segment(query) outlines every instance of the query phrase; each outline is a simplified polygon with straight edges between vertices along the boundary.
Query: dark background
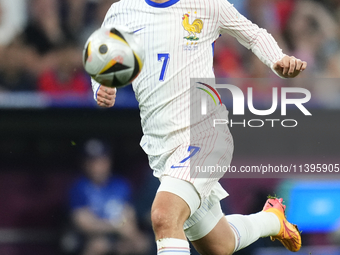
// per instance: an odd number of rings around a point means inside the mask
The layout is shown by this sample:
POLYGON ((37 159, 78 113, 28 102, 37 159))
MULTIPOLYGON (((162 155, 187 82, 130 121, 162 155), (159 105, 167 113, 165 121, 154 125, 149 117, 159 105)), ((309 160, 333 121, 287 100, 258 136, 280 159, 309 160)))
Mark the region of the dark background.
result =
MULTIPOLYGON (((7 254, 31 254, 62 254, 61 243, 65 228, 69 225, 67 200, 68 189, 75 178, 81 174, 82 144, 89 138, 99 138, 113 145, 114 153, 115 171, 128 178, 133 187, 135 205, 138 211, 141 226, 150 230, 150 226, 144 216, 151 204, 158 181, 151 176, 152 171, 148 166, 147 157, 139 146, 139 140, 142 136, 138 109, 78 109, 62 108, 60 109, 30 110, 1 110, 0 139, 0 200, 2 204, 0 212, 0 250, 7 254)), ((238 125, 231 129, 235 143, 234 162, 245 165, 251 165, 255 163, 290 164, 296 161, 308 163, 316 161, 332 162, 337 159, 340 151, 340 139, 337 133, 339 129, 339 111, 311 109, 313 116, 306 117, 298 110, 289 110, 289 117, 298 121, 298 126, 294 128, 272 127, 268 124, 261 128, 251 128, 238 125)), ((230 179, 226 178, 221 181, 231 196, 222 201, 225 213, 252 213, 261 210, 268 194, 277 194, 279 185, 288 180, 282 179, 230 179)), ((327 245, 332 244, 327 233, 312 232, 303 234, 305 245, 327 245)), ((257 247, 262 245, 271 247, 274 243, 264 239, 242 252, 249 254, 257 247)), ((244 116, 229 116, 237 121, 259 118, 248 113, 244 116)), ((279 113, 269 116, 273 118, 283 119, 279 113)))

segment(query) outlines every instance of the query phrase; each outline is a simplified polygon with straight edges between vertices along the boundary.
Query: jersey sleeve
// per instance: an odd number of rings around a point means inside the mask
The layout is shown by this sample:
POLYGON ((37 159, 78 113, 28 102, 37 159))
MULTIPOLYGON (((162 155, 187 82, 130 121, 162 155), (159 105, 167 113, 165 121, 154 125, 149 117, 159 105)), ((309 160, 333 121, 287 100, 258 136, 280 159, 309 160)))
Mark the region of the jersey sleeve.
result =
MULTIPOLYGON (((115 13, 114 8, 114 3, 110 8, 106 14, 106 15, 102 24, 102 27, 110 27, 114 25, 115 16, 114 13, 115 13)), ((94 100, 97 101, 97 93, 101 85, 101 84, 96 81, 92 78, 91 79, 92 89, 94 96, 94 100)))
MULTIPOLYGON (((126 27, 121 25, 121 21, 116 19, 116 13, 122 10, 118 9, 117 4, 118 3, 113 3, 110 8, 107 12, 101 26, 104 27, 109 28, 113 27, 120 28, 127 31, 127 32, 131 32, 132 31, 128 31, 126 27)), ((91 78, 92 88, 92 90, 94 94, 94 98, 97 102, 97 93, 101 85, 101 84, 91 78)))
POLYGON ((273 68, 274 64, 285 56, 275 40, 265 29, 260 28, 238 12, 234 6, 226 0, 219 0, 220 7, 219 10, 219 26, 221 34, 226 33, 234 37, 244 46, 249 49, 265 64, 270 68, 277 74, 273 68))
POLYGON ((113 3, 107 12, 104 18, 102 25, 102 27, 107 27, 109 28, 115 25, 117 25, 116 14, 118 12, 117 8, 117 3, 113 3))
POLYGON ((97 100, 97 93, 101 85, 101 84, 96 81, 92 78, 91 77, 92 90, 94 94, 94 100, 98 101, 97 100))

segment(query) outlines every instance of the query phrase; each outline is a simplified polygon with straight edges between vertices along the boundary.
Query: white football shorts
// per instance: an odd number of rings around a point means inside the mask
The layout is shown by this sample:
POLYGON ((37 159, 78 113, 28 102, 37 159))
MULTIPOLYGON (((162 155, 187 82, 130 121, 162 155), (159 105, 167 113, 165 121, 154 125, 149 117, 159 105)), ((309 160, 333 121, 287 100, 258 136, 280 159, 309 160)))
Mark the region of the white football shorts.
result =
POLYGON ((224 174, 223 172, 201 172, 196 170, 204 169, 205 170, 212 166, 229 166, 231 162, 233 150, 233 140, 227 125, 220 125, 213 127, 212 119, 228 119, 228 110, 222 110, 214 113, 204 121, 190 129, 191 136, 188 144, 183 144, 168 152, 155 156, 149 155, 149 161, 151 168, 157 172, 161 183, 158 191, 167 191, 177 195, 183 199, 187 203, 190 208, 191 212, 190 218, 184 223, 184 229, 188 238, 192 241, 200 239, 211 231, 216 225, 223 215, 220 205, 220 200, 229 195, 221 186, 218 181, 224 174))
MULTIPOLYGON (((218 197, 213 195, 201 201, 200 197, 196 190, 192 184, 184 180, 177 179, 173 177, 167 176, 163 176, 161 179, 161 183, 159 188, 157 192, 164 191, 172 193, 182 198, 188 205, 191 211, 190 217, 186 221, 183 227, 185 233, 187 237, 190 241, 194 241, 200 239, 206 235, 216 226, 219 221, 224 215, 221 209, 220 203, 218 197)), ((224 194, 228 195, 219 184, 218 181, 215 189, 224 194)))

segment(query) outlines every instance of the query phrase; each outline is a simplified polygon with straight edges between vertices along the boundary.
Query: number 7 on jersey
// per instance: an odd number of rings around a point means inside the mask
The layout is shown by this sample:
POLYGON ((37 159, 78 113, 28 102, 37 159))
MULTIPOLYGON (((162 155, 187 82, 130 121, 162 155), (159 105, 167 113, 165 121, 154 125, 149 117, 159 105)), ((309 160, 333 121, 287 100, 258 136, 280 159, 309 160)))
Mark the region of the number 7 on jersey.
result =
POLYGON ((167 70, 170 57, 170 54, 162 53, 164 54, 158 54, 158 60, 159 62, 163 62, 163 64, 161 72, 159 79, 159 81, 164 81, 165 79, 166 74, 167 70))

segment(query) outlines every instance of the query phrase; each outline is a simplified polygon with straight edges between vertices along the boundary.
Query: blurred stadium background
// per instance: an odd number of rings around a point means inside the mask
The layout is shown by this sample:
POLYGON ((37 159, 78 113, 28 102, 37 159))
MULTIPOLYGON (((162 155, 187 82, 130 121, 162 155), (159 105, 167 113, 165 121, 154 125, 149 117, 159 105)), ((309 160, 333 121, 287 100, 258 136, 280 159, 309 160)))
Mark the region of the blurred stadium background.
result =
MULTIPOLYGON (((68 208, 68 191, 72 182, 81 174, 82 143, 91 138, 99 138, 111 143, 114 149, 115 171, 128 178, 133 188, 134 202, 141 227, 151 232, 147 216, 158 183, 148 166, 147 157, 138 145, 141 134, 138 107, 131 86, 118 90, 117 106, 112 109, 99 109, 94 102, 89 78, 82 69, 82 48, 88 36, 100 25, 107 10, 114 0, 0 0, 0 255, 66 254, 63 241, 64 230, 69 221, 68 208)), ((308 163, 320 160, 330 163, 340 163, 339 115, 340 111, 340 0, 231 0, 240 12, 272 34, 286 53, 308 61, 309 66, 303 77, 319 81, 309 88, 317 98, 311 105, 312 118, 304 118, 297 128, 291 129, 265 127, 258 129, 236 126, 231 129, 235 142, 235 163, 246 165, 251 165, 262 161, 277 165, 295 162, 308 163)), ((222 183, 231 196, 222 202, 225 212, 247 214, 261 210, 267 195, 275 193, 283 197, 290 208, 288 215, 295 223, 302 224, 304 249, 297 254, 330 255, 340 254, 340 180, 332 176, 332 180, 290 179, 223 179, 222 183)), ((231 78, 264 78, 273 77, 271 71, 259 62, 253 54, 244 48, 232 37, 222 36, 215 45, 215 72, 218 77, 231 78)), ((288 254, 279 244, 270 242, 267 237, 237 254, 263 255, 270 254, 283 255, 288 254)), ((258 103, 268 97, 268 87, 259 85, 255 87, 258 103)), ((292 117, 301 118, 301 112, 291 109, 292 117)), ((281 118, 278 112, 273 118, 281 118)))

